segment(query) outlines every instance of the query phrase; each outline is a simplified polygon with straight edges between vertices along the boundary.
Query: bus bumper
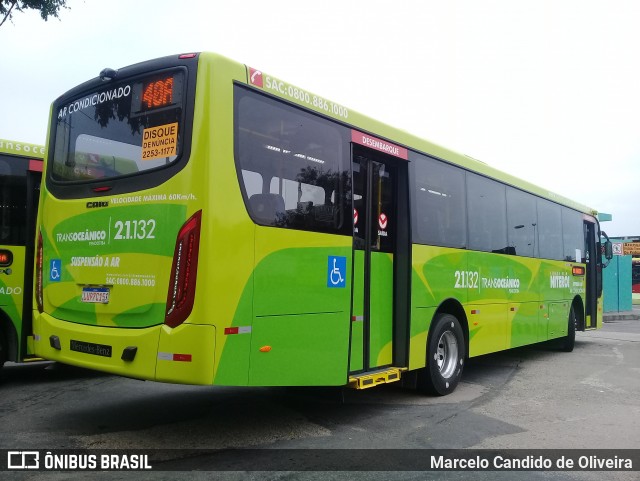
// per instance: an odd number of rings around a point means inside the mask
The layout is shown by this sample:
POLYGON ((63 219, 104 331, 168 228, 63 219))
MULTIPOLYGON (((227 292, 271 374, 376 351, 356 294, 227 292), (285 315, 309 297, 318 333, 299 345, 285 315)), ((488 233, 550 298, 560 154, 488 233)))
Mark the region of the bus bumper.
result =
POLYGON ((215 337, 215 326, 184 324, 173 329, 163 325, 137 329, 114 328, 83 325, 59 320, 45 313, 36 312, 34 316, 34 348, 36 355, 46 359, 81 367, 139 379, 178 383, 211 385, 213 381, 215 337))

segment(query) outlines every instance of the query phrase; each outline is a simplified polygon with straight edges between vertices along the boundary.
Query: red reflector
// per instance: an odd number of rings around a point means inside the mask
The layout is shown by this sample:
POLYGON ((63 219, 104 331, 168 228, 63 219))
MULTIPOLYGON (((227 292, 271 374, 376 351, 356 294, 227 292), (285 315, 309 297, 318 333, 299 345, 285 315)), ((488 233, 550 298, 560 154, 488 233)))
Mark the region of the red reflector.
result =
POLYGON ((28 169, 29 171, 42 172, 43 170, 43 161, 34 159, 30 159, 32 160, 29 160, 29 165, 28 169))
POLYGON ((584 276, 585 274, 585 268, 581 266, 573 266, 572 271, 573 275, 576 276, 584 276))
POLYGON ((229 328, 225 328, 224 333, 226 335, 234 334, 238 334, 239 332, 239 328, 237 327, 231 327, 229 328))
POLYGON ((173 361, 190 362, 192 361, 192 355, 190 354, 173 354, 173 361))
POLYGON ((479 314, 480 312, 480 310, 473 309, 475 310, 471 310, 471 314, 479 314))
POLYGON ((113 188, 110 186, 103 186, 99 187, 96 187, 92 189, 95 192, 105 192, 110 190, 113 188))
POLYGON ((187 59, 196 57, 197 54, 195 53, 191 53, 187 54, 183 54, 179 55, 179 59, 187 59))

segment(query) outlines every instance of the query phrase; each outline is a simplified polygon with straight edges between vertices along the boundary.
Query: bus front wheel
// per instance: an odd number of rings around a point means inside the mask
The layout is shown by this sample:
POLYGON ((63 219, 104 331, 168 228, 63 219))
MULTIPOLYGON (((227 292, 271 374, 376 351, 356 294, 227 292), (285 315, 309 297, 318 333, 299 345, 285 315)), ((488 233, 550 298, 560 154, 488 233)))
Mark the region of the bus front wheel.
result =
POLYGON ((418 377, 417 387, 419 391, 439 395, 446 395, 454 391, 462 375, 466 353, 466 349, 463 332, 460 324, 456 317, 450 314, 440 314, 435 317, 433 326, 427 344, 427 352, 426 367, 420 370, 418 377))
POLYGON ((575 346, 576 326, 577 319, 576 318, 574 307, 572 306, 569 313, 568 324, 568 329, 567 336, 561 339, 561 343, 560 347, 562 351, 567 352, 572 352, 575 346))

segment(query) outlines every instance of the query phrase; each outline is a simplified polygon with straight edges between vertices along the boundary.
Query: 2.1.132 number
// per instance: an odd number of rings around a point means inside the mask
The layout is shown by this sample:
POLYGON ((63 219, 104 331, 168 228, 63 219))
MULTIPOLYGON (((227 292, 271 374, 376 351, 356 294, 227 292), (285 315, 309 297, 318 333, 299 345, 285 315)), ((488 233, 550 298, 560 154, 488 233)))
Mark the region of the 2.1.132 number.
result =
POLYGON ((153 218, 148 220, 138 220, 116 221, 114 226, 116 230, 114 240, 124 240, 137 239, 141 240, 146 239, 155 239, 154 233, 156 226, 156 222, 153 218))
POLYGON ((468 288, 477 289, 478 285, 479 273, 476 271, 455 271, 454 275, 455 275, 456 280, 454 288, 468 288))

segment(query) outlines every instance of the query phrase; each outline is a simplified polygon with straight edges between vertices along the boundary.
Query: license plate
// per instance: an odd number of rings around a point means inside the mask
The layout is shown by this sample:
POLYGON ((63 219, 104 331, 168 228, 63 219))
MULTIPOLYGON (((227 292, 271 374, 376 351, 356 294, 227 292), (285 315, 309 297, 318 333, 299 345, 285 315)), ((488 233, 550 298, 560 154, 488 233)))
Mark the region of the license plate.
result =
POLYGON ((106 357, 112 357, 112 346, 106 345, 97 344, 74 340, 70 340, 70 349, 73 351, 94 355, 106 357))
POLYGON ((109 288, 87 287, 83 287, 81 301, 85 303, 100 303, 105 304, 109 303, 110 293, 109 288))

